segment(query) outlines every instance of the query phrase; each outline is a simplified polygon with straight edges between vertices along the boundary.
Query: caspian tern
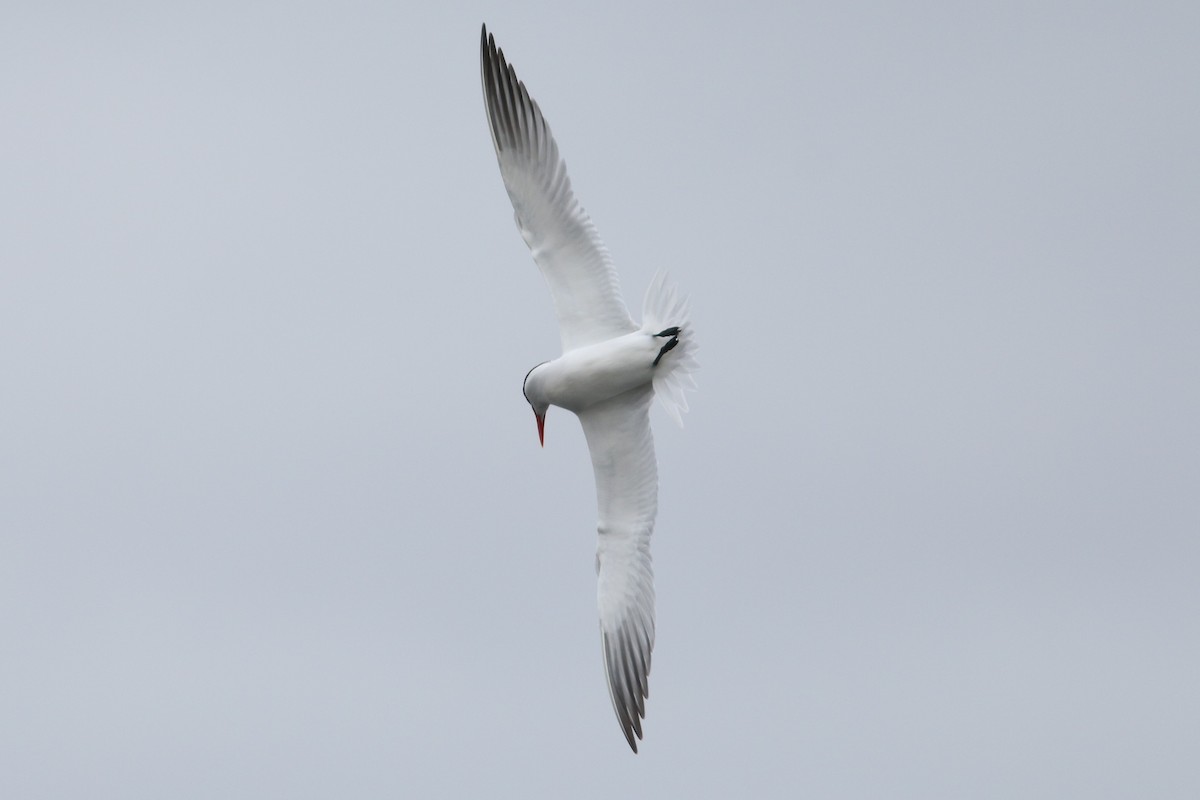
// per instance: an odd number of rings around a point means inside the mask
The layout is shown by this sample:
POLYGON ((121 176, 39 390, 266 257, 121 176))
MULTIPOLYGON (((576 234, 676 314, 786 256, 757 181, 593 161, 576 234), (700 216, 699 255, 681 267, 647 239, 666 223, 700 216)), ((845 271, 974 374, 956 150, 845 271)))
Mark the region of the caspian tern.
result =
POLYGON ((593 224, 576 199, 548 123, 484 25, 481 37, 481 73, 487 117, 503 180, 513 207, 518 228, 550 288, 560 327, 563 355, 533 367, 524 378, 523 393, 533 410, 543 446, 545 416, 551 405, 575 412, 583 427, 594 468, 599 516, 597 558, 599 622, 606 680, 613 706, 626 739, 635 754, 642 730, 655 630, 653 574, 649 546, 657 510, 657 469, 649 418, 650 401, 656 396, 677 423, 687 408, 684 390, 696 388, 691 374, 697 367, 686 302, 659 271, 645 295, 642 326, 635 325, 622 299, 615 270, 593 224))

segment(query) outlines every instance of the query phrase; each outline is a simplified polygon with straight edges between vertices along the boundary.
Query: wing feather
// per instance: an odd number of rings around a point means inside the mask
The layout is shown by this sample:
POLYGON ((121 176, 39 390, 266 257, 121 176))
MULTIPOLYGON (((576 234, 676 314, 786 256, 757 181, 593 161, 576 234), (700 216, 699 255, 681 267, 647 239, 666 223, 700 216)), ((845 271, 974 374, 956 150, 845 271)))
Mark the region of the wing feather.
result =
POLYGON ((573 194, 568 174, 545 118, 484 26, 481 37, 481 73, 487 118, 502 177, 515 212, 517 225, 550 288, 560 327, 564 351, 611 339, 637 329, 620 294, 618 279, 609 256, 593 224, 573 194))
POLYGON ((653 389, 648 386, 632 390, 578 413, 587 440, 595 474, 599 518, 597 556, 599 621, 606 678, 615 713, 630 746, 637 753, 637 739, 641 739, 655 631, 653 573, 649 547, 657 509, 657 469, 649 418, 653 389))

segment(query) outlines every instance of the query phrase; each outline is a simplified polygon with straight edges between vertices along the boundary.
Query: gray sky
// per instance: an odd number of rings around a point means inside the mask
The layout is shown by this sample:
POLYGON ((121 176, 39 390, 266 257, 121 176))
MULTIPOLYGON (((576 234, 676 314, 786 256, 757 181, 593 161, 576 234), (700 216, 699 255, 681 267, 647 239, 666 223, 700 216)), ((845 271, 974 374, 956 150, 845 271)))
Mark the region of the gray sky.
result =
POLYGON ((506 797, 1193 798, 1200 792, 1200 158, 1200 7, 1193 3, 773 4, 683 12, 677 5, 530 3, 515 12, 480 3, 32 4, 5 13, 0 48, 0 796, 18 798, 506 797), (515 229, 486 129, 478 77, 478 31, 486 20, 552 123, 578 193, 614 254, 632 308, 661 265, 691 294, 703 368, 684 431, 656 410, 661 510, 655 540, 659 631, 642 754, 628 753, 604 689, 595 614, 593 485, 581 431, 569 414, 551 411, 544 452, 519 387, 528 367, 558 353, 550 298, 515 229))

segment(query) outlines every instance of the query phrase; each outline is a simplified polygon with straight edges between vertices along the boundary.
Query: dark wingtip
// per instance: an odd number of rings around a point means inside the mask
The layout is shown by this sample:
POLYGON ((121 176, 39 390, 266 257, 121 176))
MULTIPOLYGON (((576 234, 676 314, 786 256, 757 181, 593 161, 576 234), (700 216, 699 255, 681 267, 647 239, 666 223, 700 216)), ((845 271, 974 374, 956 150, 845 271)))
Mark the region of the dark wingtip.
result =
POLYGON ((606 666, 606 679, 614 709, 621 729, 633 753, 638 754, 638 742, 642 737, 641 714, 633 698, 617 691, 611 679, 613 672, 620 666, 626 668, 625 678, 632 692, 638 692, 637 685, 628 679, 628 663, 624 657, 620 638, 610 639, 607 633, 601 632, 603 656, 606 666))
POLYGON ((629 745, 634 754, 638 754, 638 741, 641 737, 641 733, 637 733, 637 738, 635 738, 635 731, 632 725, 625 722, 625 720, 621 720, 622 725, 622 730, 629 745))

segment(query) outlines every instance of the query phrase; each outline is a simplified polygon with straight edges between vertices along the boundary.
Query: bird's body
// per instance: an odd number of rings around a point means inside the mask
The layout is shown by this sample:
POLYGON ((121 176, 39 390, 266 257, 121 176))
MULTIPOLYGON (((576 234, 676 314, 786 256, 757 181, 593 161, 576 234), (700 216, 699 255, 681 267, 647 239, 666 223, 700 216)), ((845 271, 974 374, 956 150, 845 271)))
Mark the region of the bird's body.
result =
POLYGON ((653 578, 649 545, 657 510, 657 470, 649 419, 650 402, 656 395, 676 421, 687 408, 683 390, 694 388, 695 350, 686 305, 660 271, 646 293, 642 326, 634 323, 621 297, 616 274, 592 222, 576 201, 556 144, 539 109, 484 27, 481 42, 481 72, 489 126, 504 182, 515 211, 518 228, 549 285, 559 322, 564 354, 529 370, 522 389, 537 418, 539 437, 550 405, 576 413, 586 436, 596 481, 598 513, 597 573, 600 626, 605 672, 613 706, 629 745, 637 752, 655 634, 653 578))
POLYGON ((663 343, 661 339, 641 330, 613 339, 568 351, 554 360, 538 365, 528 374, 525 384, 526 397, 535 405, 552 405, 577 413, 629 390, 651 384, 655 368, 653 362, 663 343))

